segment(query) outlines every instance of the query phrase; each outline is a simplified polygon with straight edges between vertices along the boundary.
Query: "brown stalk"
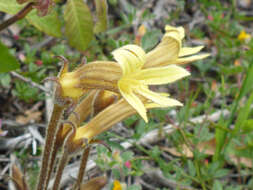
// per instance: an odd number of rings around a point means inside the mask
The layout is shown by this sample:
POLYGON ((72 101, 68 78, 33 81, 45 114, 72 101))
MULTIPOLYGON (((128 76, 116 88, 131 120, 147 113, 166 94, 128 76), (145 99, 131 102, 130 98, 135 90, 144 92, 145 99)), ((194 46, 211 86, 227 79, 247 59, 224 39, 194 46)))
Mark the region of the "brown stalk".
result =
POLYGON ((55 145, 53 147, 50 160, 49 162, 50 164, 47 176, 45 185, 45 189, 47 189, 51 175, 53 170, 55 166, 57 153, 58 151, 59 145, 58 147, 56 143, 54 143, 55 145))
POLYGON ((32 2, 30 3, 29 3, 22 9, 16 14, 2 23, 0 25, 0 31, 1 31, 8 27, 19 20, 23 19, 33 8, 33 7, 35 4, 36 3, 32 2))
POLYGON ((39 181, 37 185, 37 190, 44 190, 46 185, 45 185, 47 180, 49 167, 52 154, 52 146, 53 146, 56 133, 57 129, 59 125, 59 122, 63 113, 65 107, 64 106, 60 106, 56 104, 54 104, 54 108, 53 111, 47 130, 46 138, 44 150, 42 158, 42 164, 40 172, 39 181))
POLYGON ((57 170, 55 179, 54 184, 52 190, 58 190, 60 183, 61 179, 65 166, 67 163, 69 159, 69 152, 65 149, 64 148, 63 154, 59 163, 57 170))
MULTIPOLYGON (((71 153, 75 152, 76 148, 75 149, 75 144, 73 147, 71 143, 75 133, 76 133, 76 125, 73 123, 69 121, 65 121, 70 124, 71 128, 71 131, 68 131, 67 135, 64 142, 63 154, 57 168, 56 175, 53 186, 52 190, 58 190, 60 186, 60 183, 64 169, 66 165, 67 164, 69 159, 69 155, 71 155, 71 153)), ((82 146, 82 141, 80 141, 80 144, 77 144, 77 149, 82 146)))
POLYGON ((82 183, 86 168, 87 163, 90 150, 90 149, 89 145, 83 152, 80 165, 78 175, 78 177, 73 189, 74 190, 76 190, 80 189, 82 183))
MULTIPOLYGON (((72 114, 68 117, 68 121, 69 121, 74 124, 74 125, 79 126, 81 122, 82 122, 87 118, 90 113, 91 109, 91 102, 93 97, 96 92, 97 91, 91 91, 84 100, 83 100, 77 105, 72 114), (75 113, 79 116, 77 116, 73 113, 75 113), (79 119, 76 118, 79 117, 79 119)), ((69 127, 69 129, 66 133, 64 137, 62 137, 63 131, 63 127, 67 127, 67 124, 63 124, 59 129, 56 136, 56 140, 53 146, 52 151, 52 155, 50 161, 50 165, 46 182, 45 188, 47 188, 49 183, 50 177, 51 175, 55 164, 57 152, 62 145, 65 138, 71 129, 71 127, 69 127)))

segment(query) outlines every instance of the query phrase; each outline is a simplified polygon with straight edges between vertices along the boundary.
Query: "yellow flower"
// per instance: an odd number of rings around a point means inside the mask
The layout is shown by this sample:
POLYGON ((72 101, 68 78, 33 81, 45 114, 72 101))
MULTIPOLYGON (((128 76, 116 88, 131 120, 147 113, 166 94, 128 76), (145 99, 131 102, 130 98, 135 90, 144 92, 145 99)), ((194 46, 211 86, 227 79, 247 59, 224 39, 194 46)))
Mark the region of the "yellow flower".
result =
POLYGON ((156 93, 149 90, 149 85, 159 85, 173 82, 190 74, 189 72, 174 64, 183 64, 208 57, 210 54, 192 55, 199 52, 204 47, 181 47, 182 40, 184 37, 184 29, 181 27, 177 28, 169 26, 166 26, 166 33, 156 48, 146 54, 141 47, 134 45, 128 45, 118 49, 112 53, 117 62, 111 62, 105 63, 101 61, 88 64, 90 68, 79 68, 74 71, 78 75, 82 75, 83 77, 78 86, 82 86, 84 89, 92 85, 101 89, 112 91, 121 94, 123 97, 116 102, 105 108, 94 117, 86 124, 77 128, 71 144, 75 145, 84 139, 89 142, 96 136, 109 129, 115 124, 132 115, 138 113, 147 121, 146 109, 171 106, 178 106, 182 105, 179 101, 168 98, 168 94, 156 93), (92 79, 96 79, 97 83, 92 83, 92 79), (106 82, 111 82, 108 89, 106 82))
POLYGON ((237 38, 241 41, 243 41, 247 40, 251 38, 251 35, 247 33, 243 30, 242 30, 238 36, 237 38))
POLYGON ((75 77, 75 73, 73 72, 65 72, 60 78, 60 82, 62 89, 62 96, 66 97, 77 98, 78 98, 83 95, 83 90, 81 88, 77 88, 77 83, 78 85, 79 81, 78 77, 75 77))
POLYGON ((143 69, 143 67, 146 62, 146 55, 142 48, 136 45, 127 45, 112 52, 115 59, 121 67, 122 71, 122 76, 118 82, 118 87, 121 94, 126 101, 134 108, 135 108, 142 118, 147 122, 148 120, 145 107, 139 96, 144 97, 152 102, 162 106, 183 106, 180 102, 174 99, 168 98, 164 96, 154 92, 148 89, 148 85, 157 85, 170 83, 189 75, 191 74, 186 70, 178 66, 174 65, 170 65, 166 66, 143 69))
MULTIPOLYGON (((134 114, 136 114, 136 110, 123 98, 120 99, 120 100, 115 103, 110 105, 100 112, 94 117, 86 124, 82 126, 77 128, 75 135, 71 144, 76 145, 74 144, 78 144, 83 138, 89 142, 96 136, 109 129, 114 125, 117 123, 134 114)), ((144 103, 145 108, 148 109, 156 108, 160 107, 164 107, 163 105, 159 105, 155 103, 151 103, 146 100, 145 98, 141 98, 141 99, 144 103)))
POLYGON ((202 59, 203 59, 209 56, 210 55, 206 53, 198 55, 192 55, 200 52, 202 48, 203 50, 203 46, 191 47, 182 47, 182 41, 185 36, 184 28, 182 27, 173 27, 169 25, 168 24, 165 28, 166 33, 164 35, 160 43, 151 51, 147 53, 146 58, 146 62, 144 66, 144 68, 169 65, 171 64, 175 64, 179 65, 184 64, 202 59))
POLYGON ((122 190, 122 187, 119 181, 118 180, 114 180, 113 186, 113 190, 122 190))
POLYGON ((78 99, 79 98, 83 95, 85 91, 93 89, 103 89, 111 91, 118 92, 117 86, 117 82, 121 75, 121 70, 117 63, 108 61, 97 61, 87 64, 83 64, 85 65, 80 66, 72 72, 64 71, 62 75, 59 76, 58 80, 62 90, 62 96, 74 99, 78 99))
MULTIPOLYGON (((117 86, 119 78, 122 78, 122 63, 119 68, 119 64, 111 61, 97 61, 87 64, 83 65, 71 72, 65 71, 63 73, 59 78, 59 84, 61 84, 62 92, 62 96, 74 99, 79 99, 83 95, 86 90, 95 89, 109 90, 114 92, 119 93, 119 90, 117 86)), ((142 64, 134 66, 139 69, 141 67, 143 69, 154 67, 155 68, 162 66, 167 66, 173 64, 183 64, 205 58, 210 54, 192 55, 199 52, 204 46, 193 47, 195 48, 187 47, 181 47, 181 44, 184 37, 184 29, 181 27, 176 28, 169 25, 165 27, 166 32, 158 46, 151 51, 146 54, 144 52, 141 48, 135 48, 129 52, 123 51, 123 54, 131 57, 119 59, 136 59, 138 60, 133 62, 129 65, 136 64, 142 64), (138 58, 134 58, 135 54, 136 54, 138 58), (138 61, 139 58, 144 59, 138 61)), ((120 48, 121 50, 116 50, 113 54, 120 51, 124 48, 120 48)), ((115 58, 120 56, 116 55, 115 58)), ((123 78, 126 78, 124 74, 123 78)))

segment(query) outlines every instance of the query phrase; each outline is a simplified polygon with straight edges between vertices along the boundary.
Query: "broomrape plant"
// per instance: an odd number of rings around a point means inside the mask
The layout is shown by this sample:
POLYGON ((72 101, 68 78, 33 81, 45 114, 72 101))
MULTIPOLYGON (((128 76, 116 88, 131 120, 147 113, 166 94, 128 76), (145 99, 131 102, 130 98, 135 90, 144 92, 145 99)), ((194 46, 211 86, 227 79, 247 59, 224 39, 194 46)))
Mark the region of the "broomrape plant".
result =
POLYGON ((78 177, 72 189, 101 189, 106 183, 106 177, 94 179, 83 185, 83 177, 89 153, 89 144, 100 143, 100 141, 94 139, 96 136, 109 129, 115 124, 132 115, 138 113, 148 123, 147 111, 148 109, 160 107, 182 106, 183 104, 164 93, 154 92, 149 89, 149 85, 160 85, 174 82, 191 74, 188 71, 179 65, 205 58, 208 54, 195 55, 204 47, 182 47, 182 41, 184 37, 184 29, 181 27, 166 26, 164 35, 161 41, 152 51, 145 53, 143 49, 136 45, 127 45, 113 51, 112 54, 116 61, 97 61, 81 65, 71 72, 68 71, 68 65, 66 60, 58 77, 49 79, 56 82, 55 97, 55 103, 53 113, 47 129, 46 143, 43 155, 42 163, 37 190, 46 190, 55 165, 55 156, 61 147, 63 152, 56 171, 53 188, 55 190, 59 188, 61 178, 64 168, 68 161, 70 155, 79 151, 83 151, 78 177), (63 111, 72 109, 66 122, 61 122, 63 111), (86 124, 80 125, 89 115, 91 119, 86 124), (101 185, 94 186, 94 183, 101 185))

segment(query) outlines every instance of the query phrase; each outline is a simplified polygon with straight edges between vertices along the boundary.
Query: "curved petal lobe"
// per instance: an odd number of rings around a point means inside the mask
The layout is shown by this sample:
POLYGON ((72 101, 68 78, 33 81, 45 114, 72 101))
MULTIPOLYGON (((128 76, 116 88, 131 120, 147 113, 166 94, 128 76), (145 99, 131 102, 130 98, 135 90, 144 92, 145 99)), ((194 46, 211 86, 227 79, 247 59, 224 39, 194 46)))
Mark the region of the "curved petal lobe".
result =
POLYGON ((148 122, 148 120, 146 112, 146 108, 145 108, 143 103, 142 102, 134 93, 131 88, 127 89, 125 88, 127 87, 122 86, 122 85, 119 80, 119 82, 118 87, 119 85, 119 90, 124 99, 137 111, 144 120, 146 122, 148 122))
POLYGON ((152 100, 153 102, 163 106, 182 106, 183 104, 178 101, 174 99, 169 98, 162 96, 161 95, 150 90, 146 88, 142 88, 135 91, 138 91, 136 92, 143 96, 147 98, 148 99, 152 100))
POLYGON ((126 45, 112 52, 112 56, 113 55, 115 60, 119 63, 122 69, 123 73, 123 75, 126 75, 134 72, 137 70, 141 69, 145 62, 145 57, 146 55, 142 48, 136 45, 126 45))
POLYGON ((177 65, 187 64, 187 63, 203 59, 210 56, 210 54, 202 54, 198 55, 194 55, 189 57, 178 58, 177 60, 173 61, 173 64, 179 64, 177 65))
POLYGON ((205 46, 199 46, 195 47, 185 47, 181 48, 180 52, 179 53, 179 57, 187 56, 190 55, 195 54, 202 50, 204 47, 205 46))
POLYGON ((147 53, 147 57, 146 62, 144 66, 144 68, 156 67, 166 65, 168 65, 168 62, 170 62, 178 58, 178 55, 180 51, 181 45, 180 34, 177 32, 172 32, 170 33, 166 33, 162 39, 162 40, 155 49, 147 53))
POLYGON ((142 81, 143 84, 148 85, 154 85, 165 84, 170 83, 187 76, 191 74, 185 69, 181 67, 174 65, 169 65, 169 66, 154 68, 146 69, 142 70, 134 75, 134 77, 137 81, 138 80, 142 81))

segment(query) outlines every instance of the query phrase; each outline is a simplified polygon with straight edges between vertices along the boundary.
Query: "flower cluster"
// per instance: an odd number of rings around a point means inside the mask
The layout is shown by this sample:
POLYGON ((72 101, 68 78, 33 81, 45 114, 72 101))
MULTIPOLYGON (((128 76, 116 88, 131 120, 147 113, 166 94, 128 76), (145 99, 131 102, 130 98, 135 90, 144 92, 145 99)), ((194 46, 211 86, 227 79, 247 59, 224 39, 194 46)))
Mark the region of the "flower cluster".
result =
MULTIPOLYGON (((64 152, 60 162, 55 180, 54 189, 58 186, 63 169, 69 155, 93 143, 98 143, 93 137, 107 130, 120 121, 136 113, 137 113, 148 123, 147 110, 152 108, 161 107, 182 106, 183 104, 177 100, 172 98, 166 93, 161 93, 150 90, 150 86, 155 85, 159 85, 171 83, 190 75, 188 71, 179 65, 206 58, 210 54, 197 54, 204 46, 192 47, 182 47, 182 41, 185 36, 183 27, 178 27, 166 26, 164 35, 159 44, 152 50, 146 53, 140 46, 131 44, 122 47, 113 51, 112 54, 115 61, 97 61, 81 65, 73 71, 69 72, 66 62, 58 77, 53 79, 58 83, 55 93, 55 106, 47 132, 46 145, 45 149, 51 149, 44 151, 43 155, 42 168, 40 179, 38 186, 47 187, 54 163, 54 158, 58 149, 63 146, 64 152), (60 125, 56 124, 65 109, 70 107, 74 108, 68 118, 68 122, 60 125), (91 119, 85 125, 80 124, 86 120, 89 115, 91 119)), ((79 187, 83 173, 80 168, 81 173, 76 181, 79 187)), ((87 159, 89 149, 85 148, 84 157, 87 159)), ((83 158, 84 166, 87 162, 83 158)))
POLYGON ((59 79, 63 90, 63 95, 68 97, 75 98, 80 97, 85 89, 99 89, 112 91, 120 94, 140 115, 146 122, 148 121, 144 101, 148 107, 153 103, 158 107, 177 106, 181 106, 182 104, 176 100, 167 97, 167 95, 156 93, 149 90, 149 85, 158 85, 170 83, 187 76, 191 74, 183 68, 178 66, 179 65, 202 59, 208 56, 208 54, 194 55, 200 51, 204 46, 193 47, 182 47, 182 41, 184 37, 184 29, 181 27, 176 28, 171 26, 166 26, 165 30, 166 32, 158 46, 151 51, 147 53, 140 47, 136 45, 127 45, 113 51, 112 54, 116 62, 100 61, 93 62, 80 67, 74 71, 66 73, 59 79))

